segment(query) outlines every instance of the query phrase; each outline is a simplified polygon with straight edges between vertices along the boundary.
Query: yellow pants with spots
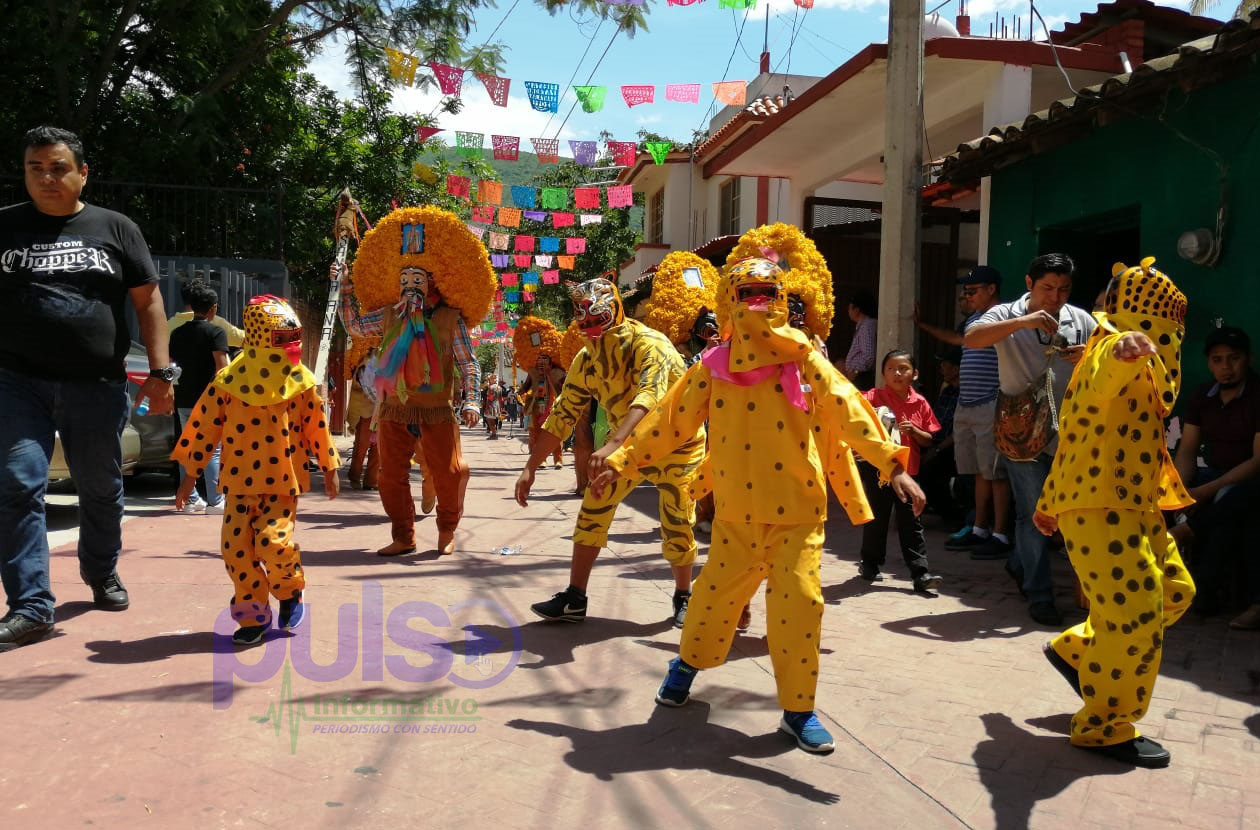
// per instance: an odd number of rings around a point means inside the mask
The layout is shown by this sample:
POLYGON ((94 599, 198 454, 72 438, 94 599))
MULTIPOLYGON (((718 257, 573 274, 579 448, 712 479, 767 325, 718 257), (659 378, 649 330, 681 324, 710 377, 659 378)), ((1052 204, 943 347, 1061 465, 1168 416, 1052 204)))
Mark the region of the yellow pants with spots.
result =
POLYGON ((792 712, 814 710, 819 664, 819 644, 823 606, 819 570, 824 531, 822 523, 785 525, 734 523, 717 518, 714 522, 708 558, 695 583, 680 641, 680 657, 697 669, 713 668, 725 662, 739 616, 764 579, 767 583, 767 639, 781 707, 792 712))
POLYGON ((692 564, 697 551, 692 529, 695 507, 690 492, 691 480, 706 456, 703 437, 692 440, 664 458, 661 463, 641 468, 641 478, 619 477, 597 498, 587 489, 577 520, 573 540, 575 544, 601 548, 606 546, 609 528, 618 506, 644 478, 657 487, 662 539, 662 554, 672 567, 692 564))
POLYGON ((1145 715, 1160 665, 1164 631, 1181 617, 1194 597, 1194 585, 1160 513, 1128 510, 1084 509, 1061 513, 1059 521, 1073 567, 1090 602, 1088 620, 1067 630, 1051 642, 1056 652, 1079 671, 1083 706, 1071 721, 1071 743, 1084 746, 1109 745, 1124 742, 1138 736, 1134 724, 1145 715))
POLYGON ((226 496, 222 536, 222 556, 235 591, 232 609, 233 618, 241 626, 267 625, 271 619, 269 595, 281 600, 291 599, 305 587, 299 547, 293 540, 298 497, 287 495, 230 494, 226 496))

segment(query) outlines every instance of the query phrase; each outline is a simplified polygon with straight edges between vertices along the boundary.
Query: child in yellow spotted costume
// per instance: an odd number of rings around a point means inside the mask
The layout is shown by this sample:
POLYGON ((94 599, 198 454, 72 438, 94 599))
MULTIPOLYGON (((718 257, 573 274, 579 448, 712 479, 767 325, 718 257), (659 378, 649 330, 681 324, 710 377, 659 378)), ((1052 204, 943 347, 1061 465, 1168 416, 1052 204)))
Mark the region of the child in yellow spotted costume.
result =
POLYGON ((1116 264, 1098 324, 1069 382, 1060 417, 1062 439, 1034 517, 1037 527, 1048 535, 1061 529, 1073 567, 1090 602, 1089 619, 1061 634, 1045 647, 1046 658, 1067 678, 1084 703, 1071 722, 1071 743, 1142 767, 1166 766, 1171 756, 1157 742, 1139 736, 1133 724, 1146 713, 1158 673, 1165 629, 1181 617, 1195 592, 1161 512, 1192 504, 1166 450, 1163 420, 1170 414, 1180 385, 1180 358, 1186 299, 1167 276, 1154 269, 1151 257, 1136 268, 1116 264))
MULTIPOLYGON (((682 358, 666 336, 626 316, 615 283, 603 277, 569 286, 576 320, 587 341, 574 359, 560 393, 516 485, 516 500, 524 507, 539 464, 568 437, 579 417, 597 400, 607 414, 610 432, 604 447, 592 455, 592 464, 622 443, 634 427, 684 373, 682 358)), ((701 419, 686 432, 675 436, 670 450, 644 462, 637 474, 597 494, 588 487, 575 526, 569 588, 530 608, 543 619, 576 622, 585 619, 587 583, 597 555, 607 541, 608 531, 617 508, 642 477, 658 487, 663 554, 672 567, 675 583, 673 620, 681 626, 690 596, 691 568, 696 552, 692 529, 694 506, 688 492, 690 482, 705 455, 705 435, 701 419)))
POLYGON ((201 396, 171 455, 188 473, 176 496, 177 508, 185 503, 214 446, 222 442, 221 488, 226 498, 220 550, 235 591, 231 614, 240 627, 233 637, 238 646, 259 643, 271 621, 270 595, 279 600, 279 626, 290 631, 300 625, 305 615, 302 597, 305 584, 298 545, 293 540, 299 494, 310 488, 305 464, 309 453, 323 470, 326 494, 334 499, 339 491, 336 470, 341 464, 325 420, 323 402, 316 391, 314 374, 301 363, 300 323, 287 302, 273 296, 254 297, 244 311, 245 347, 235 360, 222 370, 201 396))
POLYGON ((724 663, 740 613, 764 579, 767 583, 768 641, 784 718, 779 728, 793 735, 802 748, 819 753, 833 748, 832 739, 814 714, 823 605, 819 569, 827 505, 827 478, 843 501, 865 508, 865 500, 841 439, 857 449, 899 493, 922 507, 923 495, 904 469, 909 450, 892 442, 866 399, 813 348, 809 338, 788 324, 787 298, 781 268, 769 259, 752 258, 731 265, 718 290, 718 320, 727 339, 702 357, 642 421, 621 448, 611 454, 593 487, 620 481, 665 456, 708 418, 716 513, 708 559, 696 583, 691 609, 682 632, 680 650, 656 698, 659 704, 678 706, 686 702, 695 671, 724 663))

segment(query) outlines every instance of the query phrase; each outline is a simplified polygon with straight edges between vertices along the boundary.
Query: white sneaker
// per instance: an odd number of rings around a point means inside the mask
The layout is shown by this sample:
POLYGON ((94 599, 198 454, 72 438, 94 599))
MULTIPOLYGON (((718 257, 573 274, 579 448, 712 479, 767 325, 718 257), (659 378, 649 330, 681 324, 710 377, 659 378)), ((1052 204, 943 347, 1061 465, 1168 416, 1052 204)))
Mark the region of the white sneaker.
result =
POLYGON ((217 504, 212 505, 207 503, 204 510, 205 515, 223 515, 225 511, 225 498, 217 504))
POLYGON ((183 514, 204 514, 207 510, 207 504, 203 501, 200 500, 196 501, 191 501, 185 504, 183 508, 176 511, 183 514))

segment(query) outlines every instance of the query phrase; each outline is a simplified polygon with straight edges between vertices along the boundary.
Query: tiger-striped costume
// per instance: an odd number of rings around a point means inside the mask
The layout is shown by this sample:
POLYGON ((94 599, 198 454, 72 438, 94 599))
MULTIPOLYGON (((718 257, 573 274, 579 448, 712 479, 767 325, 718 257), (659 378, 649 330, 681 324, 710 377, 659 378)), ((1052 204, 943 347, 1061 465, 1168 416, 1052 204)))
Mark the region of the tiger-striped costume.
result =
MULTIPOLYGON (((652 410, 684 372, 683 360, 671 342, 662 334, 631 318, 589 340, 572 362, 562 391, 542 428, 564 441, 572 431, 579 415, 589 410, 591 400, 597 400, 607 413, 610 433, 614 433, 633 405, 652 410)), ((658 488, 664 557, 673 566, 690 565, 697 549, 692 534, 693 503, 688 491, 691 480, 705 456, 705 434, 702 428, 673 451, 640 469, 641 475, 658 488)), ((618 505, 641 479, 621 477, 598 498, 587 491, 576 523, 573 543, 601 548, 607 544, 608 530, 618 505)))

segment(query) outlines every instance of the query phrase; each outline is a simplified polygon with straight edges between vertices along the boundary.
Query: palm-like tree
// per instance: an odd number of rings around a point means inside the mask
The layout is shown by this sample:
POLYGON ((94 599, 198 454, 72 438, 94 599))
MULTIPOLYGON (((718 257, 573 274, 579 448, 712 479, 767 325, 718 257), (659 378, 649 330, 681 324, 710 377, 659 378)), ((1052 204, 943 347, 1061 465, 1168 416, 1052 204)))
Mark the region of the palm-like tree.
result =
MULTIPOLYGON (((1233 14, 1234 18, 1245 19, 1253 12, 1260 9, 1260 0, 1241 0, 1233 14)), ((1210 9, 1216 6, 1219 0, 1192 0, 1189 9, 1190 13, 1197 15, 1206 15, 1210 9)))

